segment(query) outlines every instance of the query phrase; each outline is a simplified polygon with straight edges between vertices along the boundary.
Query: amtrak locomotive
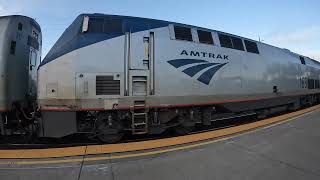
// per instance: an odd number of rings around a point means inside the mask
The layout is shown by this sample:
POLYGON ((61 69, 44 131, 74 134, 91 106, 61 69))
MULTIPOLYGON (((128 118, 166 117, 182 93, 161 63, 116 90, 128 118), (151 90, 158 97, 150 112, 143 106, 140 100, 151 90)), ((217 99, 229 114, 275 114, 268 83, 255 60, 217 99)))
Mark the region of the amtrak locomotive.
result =
MULTIPOLYGON (((38 69, 38 81, 37 104, 39 110, 33 112, 34 116, 35 132, 39 137, 62 137, 77 133, 83 133, 96 136, 103 142, 118 142, 127 131, 133 134, 159 134, 169 129, 173 130, 180 134, 188 133, 197 125, 207 126, 218 120, 255 114, 261 116, 284 110, 295 110, 302 106, 314 104, 320 101, 320 63, 307 57, 282 49, 249 39, 218 31, 182 24, 158 20, 133 17, 97 14, 82 14, 70 25, 55 44, 41 63, 38 69)), ((14 117, 8 119, 7 114, 2 114, 2 135, 15 132, 15 128, 6 125, 7 121, 15 121, 14 117)))

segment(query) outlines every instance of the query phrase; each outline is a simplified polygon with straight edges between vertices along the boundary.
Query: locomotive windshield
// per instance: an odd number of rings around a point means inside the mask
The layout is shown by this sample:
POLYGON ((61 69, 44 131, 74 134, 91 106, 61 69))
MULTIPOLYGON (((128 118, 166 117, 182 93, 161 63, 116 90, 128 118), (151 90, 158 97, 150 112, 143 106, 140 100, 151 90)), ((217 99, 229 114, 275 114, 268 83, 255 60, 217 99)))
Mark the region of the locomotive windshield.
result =
POLYGON ((118 19, 101 18, 93 17, 91 18, 89 18, 88 25, 88 33, 123 33, 123 25, 122 20, 118 19))

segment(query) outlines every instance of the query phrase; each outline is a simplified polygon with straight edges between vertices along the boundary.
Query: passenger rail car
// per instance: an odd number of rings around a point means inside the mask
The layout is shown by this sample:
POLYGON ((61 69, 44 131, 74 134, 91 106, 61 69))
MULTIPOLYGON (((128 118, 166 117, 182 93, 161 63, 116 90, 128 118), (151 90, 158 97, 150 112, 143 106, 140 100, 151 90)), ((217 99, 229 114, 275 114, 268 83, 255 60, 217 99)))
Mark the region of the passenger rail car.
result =
POLYGON ((24 131, 29 128, 34 123, 32 114, 29 113, 36 111, 35 110, 34 102, 36 101, 37 85, 37 69, 40 63, 41 55, 41 30, 39 24, 34 20, 28 17, 16 15, 12 16, 6 16, 0 17, 0 75, 1 73, 0 82, 0 135, 16 133, 25 133, 24 131))

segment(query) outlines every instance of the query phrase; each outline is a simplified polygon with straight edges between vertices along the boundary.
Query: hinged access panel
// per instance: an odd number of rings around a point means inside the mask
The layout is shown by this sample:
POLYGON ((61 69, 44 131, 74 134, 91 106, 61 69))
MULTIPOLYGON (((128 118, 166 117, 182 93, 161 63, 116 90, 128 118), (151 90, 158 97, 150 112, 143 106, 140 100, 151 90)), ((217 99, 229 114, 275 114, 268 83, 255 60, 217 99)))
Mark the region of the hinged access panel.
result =
POLYGON ((125 95, 130 96, 145 96, 154 94, 154 32, 139 32, 135 33, 126 33, 125 50, 125 95))

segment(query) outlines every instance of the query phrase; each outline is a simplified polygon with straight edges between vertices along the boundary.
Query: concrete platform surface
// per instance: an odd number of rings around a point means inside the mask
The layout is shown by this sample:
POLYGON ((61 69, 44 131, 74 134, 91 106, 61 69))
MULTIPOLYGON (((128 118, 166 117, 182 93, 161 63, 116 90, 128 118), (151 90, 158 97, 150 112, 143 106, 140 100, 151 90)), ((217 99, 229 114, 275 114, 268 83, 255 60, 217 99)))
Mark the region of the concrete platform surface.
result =
POLYGON ((206 179, 210 180, 217 179, 235 180, 244 179, 264 179, 269 180, 282 179, 288 179, 292 180, 299 179, 318 180, 320 177, 320 109, 289 121, 275 125, 268 128, 263 128, 229 139, 194 148, 166 153, 157 154, 128 158, 99 160, 99 157, 111 156, 112 155, 88 156, 84 157, 82 156, 65 158, 69 162, 50 163, 46 164, 45 162, 35 163, 31 160, 23 160, 27 162, 29 161, 33 163, 17 164, 0 164, 0 180, 32 180, 36 179, 51 180, 106 180, 121 179, 139 180, 150 179, 154 180, 171 179, 179 180, 190 179, 206 179), (97 158, 96 160, 84 161, 80 159, 91 159, 97 158))

